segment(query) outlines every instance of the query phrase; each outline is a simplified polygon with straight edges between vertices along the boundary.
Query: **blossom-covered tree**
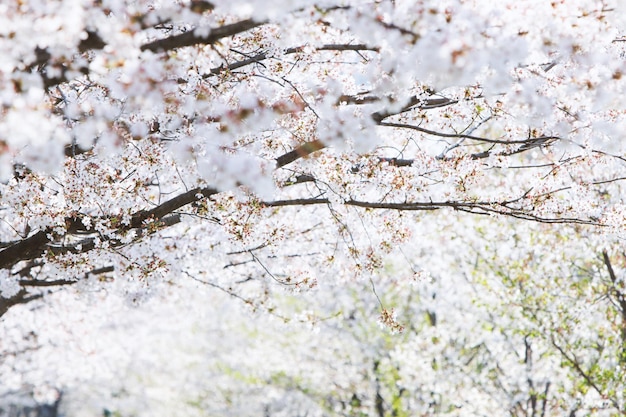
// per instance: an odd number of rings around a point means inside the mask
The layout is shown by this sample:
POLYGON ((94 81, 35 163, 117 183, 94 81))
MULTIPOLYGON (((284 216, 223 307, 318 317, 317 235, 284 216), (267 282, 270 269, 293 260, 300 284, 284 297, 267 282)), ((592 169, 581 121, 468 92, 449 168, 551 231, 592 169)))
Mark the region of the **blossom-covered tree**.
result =
POLYGON ((624 15, 617 1, 347 1, 57 1, 0 4, 1 89, 0 132, 0 335, 0 396, 31 387, 42 401, 55 401, 61 393, 77 414, 80 406, 121 415, 172 413, 163 403, 169 400, 178 411, 278 415, 479 415, 507 413, 518 416, 595 414, 614 415, 626 412, 626 307, 621 242, 626 221, 621 183, 626 177, 624 153, 624 15), (210 384, 189 370, 200 367, 215 379, 210 384))

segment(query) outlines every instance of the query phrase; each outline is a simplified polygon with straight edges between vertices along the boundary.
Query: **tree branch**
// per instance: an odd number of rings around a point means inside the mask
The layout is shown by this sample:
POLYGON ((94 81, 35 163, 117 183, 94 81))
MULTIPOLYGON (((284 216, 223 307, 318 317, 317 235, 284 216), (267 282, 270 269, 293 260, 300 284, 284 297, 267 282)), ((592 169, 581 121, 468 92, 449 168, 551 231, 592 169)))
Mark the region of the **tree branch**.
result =
MULTIPOLYGON (((457 101, 444 98, 426 99, 416 96, 410 98, 408 103, 398 111, 394 112, 385 111, 383 112, 376 112, 371 115, 378 125, 382 125, 382 120, 393 115, 402 113, 414 108, 423 109, 423 110, 450 105, 458 102, 457 101)), ((275 167, 280 168, 326 147, 324 143, 317 139, 307 142, 297 147, 293 150, 282 155, 276 158, 277 163, 275 167)), ((349 96, 339 96, 342 97, 346 98, 349 96)))
MULTIPOLYGON (((211 69, 208 74, 204 74, 203 78, 206 78, 217 75, 225 71, 231 71, 271 58, 266 52, 262 52, 243 60, 235 62, 226 66, 222 65, 211 69)), ((371 47, 364 44, 328 44, 313 48, 317 51, 356 51, 356 52, 369 50, 379 52, 379 47, 371 47)), ((306 46, 287 48, 283 53, 287 55, 298 53, 306 50, 306 46)))
MULTIPOLYGON (((41 230, 29 237, 13 244, 0 252, 0 269, 9 268, 21 261, 38 258, 48 249, 54 254, 68 253, 83 253, 95 248, 95 239, 86 239, 68 246, 53 246, 51 240, 48 236, 52 230, 41 230)), ((163 221, 165 217, 176 210, 200 199, 209 197, 217 193, 217 189, 208 188, 196 188, 180 195, 157 206, 150 210, 140 210, 131 217, 130 225, 121 225, 117 230, 121 232, 132 229, 145 229, 145 220, 163 221)), ((66 219, 67 230, 71 233, 91 231, 78 219, 73 217, 66 219)), ((162 225, 167 226, 168 221, 162 225)))
POLYGON ((327 146, 319 140, 312 140, 314 141, 307 142, 297 147, 293 150, 282 155, 276 158, 276 167, 279 168, 283 167, 301 158, 309 155, 312 153, 325 148, 327 146))
POLYGON ((520 151, 527 150, 547 144, 559 139, 558 137, 552 136, 545 136, 534 138, 515 140, 506 140, 492 139, 470 135, 451 133, 438 132, 418 126, 402 123, 382 122, 378 125, 390 127, 411 129, 423 133, 435 136, 447 138, 469 139, 471 140, 494 144, 505 144, 503 145, 519 144, 523 145, 517 150, 520 151))
POLYGON ((0 318, 12 307, 19 304, 25 304, 36 299, 43 297, 43 294, 36 294, 32 295, 28 293, 25 289, 21 289, 16 295, 7 299, 7 298, 0 297, 0 318))
POLYGON ((173 198, 150 210, 137 212, 132 218, 130 228, 139 228, 144 225, 144 221, 152 219, 158 220, 163 218, 165 215, 173 213, 174 211, 191 203, 199 200, 203 198, 207 198, 218 193, 217 189, 207 187, 205 188, 196 188, 173 198))
POLYGON ((70 285, 75 284, 78 280, 67 280, 61 279, 59 280, 53 280, 49 281, 45 280, 19 280, 19 284, 24 287, 48 287, 53 286, 70 285))
MULTIPOLYGON (((195 34, 198 29, 156 40, 145 44, 139 48, 143 51, 159 52, 199 44, 213 44, 223 38, 236 35, 262 25, 267 22, 259 22, 249 19, 210 29, 208 35, 200 36, 195 34)), ((39 68, 45 88, 47 89, 68 81, 67 74, 70 62, 53 62, 52 56, 48 48, 35 48, 35 60, 25 66, 28 71, 39 68), (61 74, 50 77, 45 74, 48 66, 55 66, 61 74)), ((88 30, 87 37, 78 44, 78 51, 82 53, 91 50, 102 50, 107 45, 97 32, 88 30)), ((213 7, 212 3, 195 0, 192 4, 192 10, 198 13, 213 7)), ((73 68, 73 69, 86 75, 90 72, 87 67, 73 68)))
POLYGON ((187 46, 199 44, 213 44, 222 38, 232 36, 249 30, 262 25, 267 22, 259 22, 251 19, 247 19, 232 24, 210 29, 208 35, 197 35, 198 29, 183 33, 174 35, 145 44, 140 47, 142 51, 148 50, 154 52, 166 51, 187 46))
POLYGON ((8 247, 0 252, 0 269, 5 269, 10 267, 20 261, 39 257, 42 253, 46 244, 50 242, 47 230, 41 230, 27 238, 20 241, 8 247))
MULTIPOLYGON (((508 207, 513 203, 520 199, 500 202, 490 202, 482 201, 474 202, 454 201, 432 202, 406 202, 402 203, 384 202, 373 202, 353 200, 347 200, 342 204, 369 209, 384 209, 402 211, 432 211, 444 208, 451 208, 455 210, 467 212, 473 214, 493 214, 506 216, 543 223, 557 224, 555 223, 583 224, 601 226, 601 224, 592 220, 573 218, 550 218, 538 216, 524 211, 520 209, 515 209, 508 207)), ((323 198, 300 199, 265 201, 259 203, 267 207, 275 207, 296 206, 329 204, 330 200, 323 198)))
POLYGON ((596 391, 600 397, 608 399, 611 403, 618 411, 622 411, 620 406, 616 399, 610 396, 606 395, 589 374, 583 370, 581 365, 575 355, 569 355, 556 341, 553 336, 551 338, 551 343, 567 361, 571 363, 576 371, 586 382, 586 383, 596 391))
POLYGON ((620 335, 623 347, 621 351, 619 360, 621 364, 626 363, 626 298, 622 292, 617 287, 617 277, 615 273, 606 250, 602 252, 604 262, 607 268, 612 284, 612 291, 617 300, 619 307, 621 319, 621 328, 620 335))

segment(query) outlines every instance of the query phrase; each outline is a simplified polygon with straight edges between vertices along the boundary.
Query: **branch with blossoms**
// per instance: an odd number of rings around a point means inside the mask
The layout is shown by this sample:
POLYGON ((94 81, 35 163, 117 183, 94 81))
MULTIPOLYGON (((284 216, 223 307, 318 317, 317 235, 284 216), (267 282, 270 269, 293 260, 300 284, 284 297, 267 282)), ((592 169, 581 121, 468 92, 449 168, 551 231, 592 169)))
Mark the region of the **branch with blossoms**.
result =
MULTIPOLYGON (((432 211, 447 208, 472 214, 487 215, 498 215, 507 216, 519 219, 551 224, 579 224, 601 226, 602 224, 596 220, 571 217, 546 217, 532 213, 514 205, 523 200, 525 195, 517 199, 499 202, 479 201, 474 202, 466 201, 454 201, 404 202, 400 203, 388 202, 376 202, 352 200, 348 200, 341 203, 347 206, 353 206, 368 209, 403 211, 432 211)), ((259 202, 266 207, 304 206, 309 205, 324 205, 332 203, 328 198, 312 198, 308 199, 299 199, 268 201, 259 202)))
MULTIPOLYGON (((93 217, 75 213, 67 215, 60 226, 25 232, 21 240, 0 242, 0 269, 22 276, 26 271, 24 266, 40 260, 47 255, 84 254, 95 250, 105 241, 112 249, 131 244, 180 222, 180 210, 218 194, 216 188, 200 187, 183 193, 150 209, 140 209, 124 217, 105 213, 101 216, 93 217), (96 232, 93 223, 106 224, 109 229, 108 233, 96 232), (122 237, 131 231, 134 237, 130 243, 122 237)), ((358 109, 367 108, 365 116, 379 128, 384 128, 391 132, 415 132, 424 137, 454 139, 484 146, 480 151, 461 156, 448 156, 447 152, 459 144, 450 145, 438 158, 443 161, 454 161, 463 159, 480 160, 493 156, 506 157, 533 150, 544 150, 562 140, 559 137, 534 131, 525 138, 513 139, 500 139, 477 135, 467 131, 455 132, 451 126, 448 131, 438 130, 407 121, 416 111, 420 114, 437 109, 454 111, 455 107, 463 102, 481 98, 481 93, 464 97, 447 97, 424 87, 418 94, 414 93, 402 103, 397 95, 374 90, 357 93, 345 92, 329 100, 337 107, 354 106, 358 109), (379 103, 381 108, 371 109, 379 103)), ((561 223, 601 225, 598 219, 537 214, 533 206, 533 199, 525 193, 518 198, 497 200, 479 200, 463 197, 457 199, 429 201, 415 199, 400 202, 392 199, 364 200, 349 197, 333 203, 328 198, 289 199, 259 202, 260 207, 278 207, 341 204, 368 210, 429 211, 448 209, 481 215, 497 215, 544 223, 561 223)), ((215 47, 220 41, 251 31, 252 37, 257 36, 261 27, 266 27, 267 21, 246 19, 211 27, 197 27, 181 33, 173 33, 173 23, 146 15, 129 17, 141 30, 162 28, 171 24, 164 36, 139 46, 140 50, 163 55, 166 60, 168 52, 196 45, 215 47)), ((236 62, 221 55, 222 65, 198 73, 200 80, 229 80, 230 74, 270 59, 280 60, 284 56, 326 51, 359 54, 366 61, 373 56, 381 55, 379 46, 347 41, 347 43, 300 44, 273 52, 262 46, 252 52, 229 50, 247 58, 236 62)), ((19 70, 39 71, 47 88, 66 82, 72 73, 74 77, 89 76, 88 60, 81 61, 73 68, 73 60, 66 57, 54 57, 50 50, 38 48, 33 55, 34 59, 19 70)), ((312 154, 323 151, 329 144, 311 135, 306 142, 302 142, 275 158, 275 167, 280 169, 312 154)), ((79 53, 88 54, 104 48, 108 45, 95 29, 89 29, 76 47, 79 53)), ((374 24, 398 33, 414 43, 418 37, 416 33, 388 22, 373 20, 374 24)), ((378 162, 396 167, 408 167, 414 164, 413 159, 380 157, 378 162)), ((32 281, 25 278, 20 281, 21 288, 63 285, 60 281, 32 281)), ((213 3, 193 0, 188 7, 192 12, 201 13, 213 10, 213 3)), ((317 181, 314 175, 302 174, 283 186, 317 181)), ((71 158, 84 151, 73 145, 65 155, 71 158)), ((13 301, 30 299, 29 291, 21 290, 13 301)), ((204 116, 208 122, 220 122, 219 117, 204 116)), ((115 120, 110 122, 115 128, 122 123, 115 120)), ((307 102, 307 109, 318 115, 307 102)), ((256 109, 246 108, 244 112, 251 113, 256 109)), ((354 166, 354 173, 361 169, 354 166)))
MULTIPOLYGON (((522 219, 548 223, 600 224, 593 220, 562 217, 558 218, 542 217, 522 208, 511 206, 525 197, 525 195, 515 200, 496 202, 454 201, 397 203, 348 200, 344 204, 374 209, 385 209, 406 211, 425 210, 435 210, 446 207, 475 214, 498 214, 522 219)), ((6 247, 0 254, 0 269, 10 268, 18 262, 39 257, 46 249, 54 253, 82 253, 95 249, 95 240, 82 240, 71 247, 53 245, 54 238, 52 229, 38 231, 21 241, 0 243, 0 247, 6 247)), ((118 228, 120 233, 134 229, 143 230, 149 226, 146 222, 159 222, 180 208, 217 193, 215 188, 198 188, 182 194, 150 210, 141 210, 133 214, 128 223, 118 228)), ((456 101, 443 98, 426 99, 414 95, 399 110, 374 112, 371 116, 379 125, 395 128, 407 126, 383 122, 386 118, 406 112, 413 109, 426 109, 454 104, 456 101)), ((313 153, 326 148, 326 144, 317 139, 305 143, 276 158, 276 168, 281 168, 313 153)), ((465 135, 467 138, 493 143, 512 143, 520 146, 508 155, 518 153, 537 147, 548 146, 557 137, 547 137, 507 142, 465 135)), ((304 205, 315 204, 329 204, 327 199, 299 199, 286 201, 264 202, 266 206, 304 205)), ((80 217, 69 217, 65 220, 66 232, 70 234, 89 231, 80 217)), ((396 160, 394 163, 405 166, 410 165, 410 160, 396 160)), ((489 152, 473 155, 472 158, 482 158, 488 156, 489 152)), ((452 135, 457 138, 464 135, 452 135)))
MULTIPOLYGON (((12 307, 21 304, 25 304, 44 297, 45 293, 41 292, 32 293, 27 288, 47 288, 74 285, 80 280, 76 279, 74 280, 60 279, 50 280, 28 279, 19 279, 20 290, 12 296, 7 298, 0 296, 0 317, 6 313, 12 307)), ((115 271, 113 266, 105 266, 107 267, 96 268, 84 274, 84 280, 91 276, 95 276, 115 271)), ((38 263, 32 262, 16 274, 22 275, 28 270, 35 266, 41 266, 38 263)))
MULTIPOLYGON (((525 210, 522 204, 528 193, 524 193, 520 198, 504 201, 463 201, 389 202, 362 201, 350 199, 343 202, 344 205, 369 209, 403 211, 432 211, 447 208, 473 214, 509 216, 515 218, 545 223, 558 223, 581 224, 600 226, 600 222, 593 219, 584 219, 569 217, 546 217, 534 214, 529 210, 525 210)), ((4 248, 0 253, 0 269, 11 268, 21 261, 28 261, 39 258, 43 253, 49 252, 53 254, 72 253, 85 253, 96 248, 96 238, 89 238, 67 245, 55 244, 54 230, 50 228, 33 233, 30 237, 14 242, 4 242, 0 244, 4 248)), ((176 211, 186 206, 217 194, 217 190, 213 188, 196 188, 177 196, 150 210, 141 210, 133 214, 127 224, 121 224, 116 231, 116 235, 133 230, 140 232, 153 233, 165 227, 171 226, 180 222, 180 217, 175 214, 176 211)), ((324 198, 302 198, 285 200, 263 201, 257 203, 264 207, 275 207, 321 205, 331 204, 331 200, 324 198)), ((94 233, 93 228, 87 227, 80 217, 67 217, 66 222, 66 234, 94 233)), ((119 221, 116 216, 98 218, 94 220, 113 220, 119 221)), ((113 241, 114 246, 122 245, 122 241, 113 241)))
MULTIPOLYGON (((271 57, 268 53, 262 52, 249 57, 249 58, 239 61, 213 68, 208 73, 204 75, 204 78, 208 78, 214 76, 219 75, 225 72, 231 72, 247 66, 261 62, 271 57)), ((311 48, 316 51, 353 51, 357 52, 364 51, 379 51, 379 47, 373 47, 363 44, 328 44, 311 48)), ((287 48, 287 49, 282 52, 283 55, 289 55, 304 52, 308 50, 305 46, 287 48)))
MULTIPOLYGON (((0 269, 12 270, 19 262, 32 262, 47 254, 54 256, 66 254, 83 254, 93 251, 105 241, 112 249, 130 244, 120 237, 132 230, 135 234, 134 242, 180 222, 178 210, 217 194, 219 190, 209 187, 202 187, 185 192, 149 210, 139 210, 125 220, 117 216, 103 216, 88 219, 80 215, 66 216, 63 234, 51 227, 37 231, 18 241, 0 243, 0 269), (116 225, 110 234, 96 233, 92 225, 94 221, 116 225), (68 244, 65 238, 74 235, 80 238, 68 244), (93 236, 83 237, 86 233, 93 236)), ((498 215, 544 223, 559 223, 601 225, 598 220, 570 217, 547 217, 533 213, 532 202, 525 194, 517 198, 501 201, 454 200, 448 201, 412 201, 397 202, 348 199, 341 204, 373 210, 416 211, 430 211, 448 209, 480 215, 498 215)), ((381 127, 419 130, 425 134, 471 140, 493 144, 515 144, 517 148, 499 156, 505 156, 523 152, 538 147, 546 147, 559 138, 553 137, 540 137, 510 141, 495 140, 469 135, 440 133, 415 126, 384 121, 390 117, 416 109, 425 110, 453 105, 458 101, 442 97, 427 97, 413 96, 396 111, 379 111, 371 114, 371 118, 381 127)), ((298 160, 326 148, 326 144, 319 140, 313 140, 302 144, 276 158, 276 168, 280 169, 298 160)), ((324 198, 307 198, 257 202, 262 206, 275 208, 290 206, 329 205, 331 200, 324 198)), ((21 280, 22 289, 4 304, 9 306, 33 300, 33 294, 23 288, 29 287, 28 280, 21 280)), ((361 104, 379 101, 381 97, 341 96, 340 101, 361 104)), ((414 161, 409 159, 379 158, 380 162, 400 167, 412 165, 414 161)), ((313 176, 301 175, 296 181, 284 185, 316 181, 313 176)), ((490 156, 490 150, 470 156, 472 160, 490 156)), ((45 281, 41 281, 36 285, 29 285, 36 288, 46 286, 45 281)), ((58 283, 50 286, 63 285, 58 283)))
MULTIPOLYGON (((0 245, 5 248, 0 253, 0 268, 11 270, 21 262, 34 262, 46 255, 83 254, 97 249, 102 242, 108 242, 110 248, 115 248, 130 244, 117 237, 129 231, 136 232, 134 242, 180 222, 182 218, 177 213, 180 209, 218 194, 217 189, 205 187, 191 190, 177 196, 149 210, 140 210, 133 214, 125 224, 116 216, 96 218, 96 220, 119 224, 118 228, 112 233, 105 235, 96 232, 80 217, 74 216, 66 218, 65 235, 59 237, 53 228, 49 228, 35 232, 31 236, 16 242, 5 242, 0 245), (70 235, 80 236, 87 233, 93 235, 68 244, 62 242, 70 235)), ((596 220, 565 217, 544 217, 524 208, 526 193, 521 197, 506 201, 462 201, 390 202, 362 201, 350 199, 341 204, 372 210, 415 211, 431 211, 443 209, 451 209, 473 214, 506 216, 543 223, 561 223, 595 225, 602 225, 596 220)), ((43 281, 31 279, 23 279, 19 281, 22 288, 16 295, 2 301, 0 315, 13 305, 25 303, 40 297, 25 288, 55 287, 61 285, 72 285, 74 281, 43 281)), ((276 208, 292 206, 331 205, 331 200, 324 198, 294 199, 254 202, 262 208, 276 208)), ((13 274, 23 275, 23 268, 13 274)))
MULTIPOLYGON (((54 245, 55 235, 53 228, 48 228, 37 232, 26 238, 17 242, 4 242, 0 245, 6 248, 0 252, 0 269, 12 268, 18 262, 39 258, 44 252, 49 251, 53 254, 68 253, 83 253, 93 250, 96 246, 96 238, 84 239, 70 245, 54 245)), ((217 190, 210 188, 196 188, 171 199, 150 210, 141 210, 133 214, 126 225, 114 216, 96 219, 110 221, 114 219, 122 225, 116 229, 117 234, 127 232, 131 230, 153 232, 163 227, 170 226, 179 222, 179 217, 169 217, 177 210, 192 203, 216 194, 217 190)), ((66 230, 68 234, 78 234, 86 232, 94 232, 93 228, 87 227, 81 218, 73 216, 65 218, 66 230)), ((121 245, 121 241, 115 245, 121 245)))

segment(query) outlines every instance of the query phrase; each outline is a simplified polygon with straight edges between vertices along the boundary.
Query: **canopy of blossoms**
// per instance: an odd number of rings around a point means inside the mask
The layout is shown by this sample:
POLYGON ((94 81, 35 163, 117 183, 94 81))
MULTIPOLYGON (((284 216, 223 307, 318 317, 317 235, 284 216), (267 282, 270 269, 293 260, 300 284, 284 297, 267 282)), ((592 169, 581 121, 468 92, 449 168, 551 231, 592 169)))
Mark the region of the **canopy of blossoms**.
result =
POLYGON ((482 416, 619 415, 626 412, 626 254, 622 246, 626 222, 623 183, 626 178, 625 103, 626 11, 620 1, 343 0, 209 1, 33 0, 0 3, 0 416, 26 404, 55 404, 68 415, 419 415, 482 416))

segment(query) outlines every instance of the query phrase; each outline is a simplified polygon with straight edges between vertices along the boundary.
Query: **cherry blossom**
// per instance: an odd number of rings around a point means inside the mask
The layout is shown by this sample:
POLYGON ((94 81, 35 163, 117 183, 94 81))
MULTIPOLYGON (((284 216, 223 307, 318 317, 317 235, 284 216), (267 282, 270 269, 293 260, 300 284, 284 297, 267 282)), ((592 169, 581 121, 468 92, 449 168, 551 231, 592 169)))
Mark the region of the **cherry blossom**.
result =
POLYGON ((53 404, 68 415, 515 415, 617 415, 625 412, 626 320, 623 186, 626 173, 622 135, 625 125, 624 9, 618 1, 369 1, 181 1, 61 0, 54 2, 10 2, 0 6, 0 210, 0 414, 19 403, 53 404))

